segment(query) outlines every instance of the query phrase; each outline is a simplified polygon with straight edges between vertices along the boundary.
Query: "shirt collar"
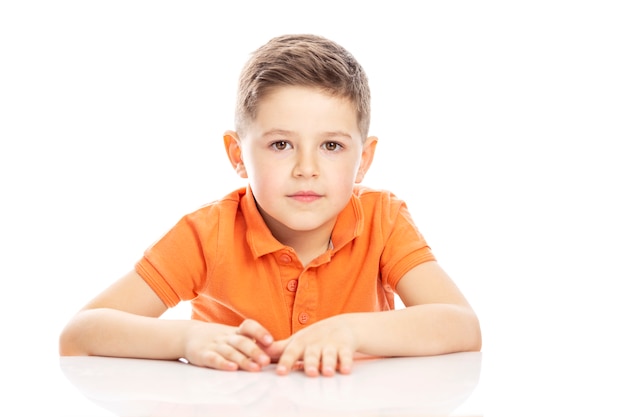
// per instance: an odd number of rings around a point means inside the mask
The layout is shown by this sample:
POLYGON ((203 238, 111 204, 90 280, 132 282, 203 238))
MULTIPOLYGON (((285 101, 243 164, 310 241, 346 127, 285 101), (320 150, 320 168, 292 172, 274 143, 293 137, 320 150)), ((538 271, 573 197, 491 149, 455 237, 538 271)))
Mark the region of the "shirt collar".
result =
MULTIPOLYGON (((257 258, 270 253, 285 249, 285 246, 275 239, 271 232, 265 223, 256 205, 256 202, 249 186, 248 185, 240 199, 241 210, 247 226, 246 239, 253 255, 257 258)), ((353 193, 347 205, 339 214, 334 228, 331 237, 332 246, 331 253, 334 253, 358 236, 363 232, 364 222, 362 205, 360 199, 353 193)))

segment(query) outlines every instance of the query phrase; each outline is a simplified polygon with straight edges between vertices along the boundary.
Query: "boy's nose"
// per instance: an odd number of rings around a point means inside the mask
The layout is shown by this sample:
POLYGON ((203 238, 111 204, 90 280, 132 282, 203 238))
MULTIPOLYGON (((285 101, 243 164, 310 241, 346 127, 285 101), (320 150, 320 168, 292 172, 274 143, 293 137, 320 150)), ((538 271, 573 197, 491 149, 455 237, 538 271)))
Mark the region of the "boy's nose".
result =
POLYGON ((303 151, 298 152, 293 174, 297 177, 317 177, 319 174, 319 170, 317 158, 317 152, 303 151))

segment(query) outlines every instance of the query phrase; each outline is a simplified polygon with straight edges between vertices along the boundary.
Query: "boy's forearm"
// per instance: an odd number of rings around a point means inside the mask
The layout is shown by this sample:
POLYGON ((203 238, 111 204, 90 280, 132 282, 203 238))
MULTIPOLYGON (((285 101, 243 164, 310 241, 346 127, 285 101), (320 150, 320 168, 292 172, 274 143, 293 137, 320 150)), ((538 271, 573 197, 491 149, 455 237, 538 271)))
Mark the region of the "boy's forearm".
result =
POLYGON ((101 356, 130 357, 152 359, 178 359, 184 356, 185 352, 184 338, 186 333, 195 322, 188 320, 169 320, 140 316, 112 309, 98 308, 79 312, 70 322, 62 333, 60 340, 60 354, 66 356, 101 356))
POLYGON ((379 356, 417 356, 434 355, 464 351, 479 351, 481 347, 481 336, 480 327, 476 316, 470 308, 455 305, 443 304, 424 304, 403 309, 377 313, 360 313, 350 314, 346 317, 357 332, 360 344, 358 351, 365 354, 379 356))

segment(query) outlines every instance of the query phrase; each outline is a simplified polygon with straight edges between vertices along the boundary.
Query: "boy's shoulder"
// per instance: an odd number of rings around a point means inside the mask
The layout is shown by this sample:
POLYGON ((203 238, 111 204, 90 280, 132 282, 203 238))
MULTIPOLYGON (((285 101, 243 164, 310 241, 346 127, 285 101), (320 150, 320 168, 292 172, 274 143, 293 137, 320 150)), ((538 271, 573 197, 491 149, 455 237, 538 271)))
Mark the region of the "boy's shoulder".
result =
POLYGON ((385 189, 379 189, 361 185, 355 185, 353 189, 353 199, 357 200, 359 205, 365 213, 377 213, 383 216, 399 212, 403 207, 407 207, 405 201, 397 197, 392 191, 385 189))
POLYGON ((353 187, 353 194, 358 198, 369 196, 374 196, 383 194, 389 194, 390 191, 383 189, 372 188, 372 187, 361 185, 360 184, 353 187))
POLYGON ((394 193, 389 190, 385 189, 379 189, 361 185, 355 185, 353 189, 353 196, 358 199, 362 201, 393 201, 399 201, 397 197, 394 193))
POLYGON ((206 203, 185 215, 186 218, 195 218, 209 216, 214 216, 220 213, 235 212, 239 210, 242 203, 246 196, 248 190, 244 187, 234 190, 220 198, 206 203))

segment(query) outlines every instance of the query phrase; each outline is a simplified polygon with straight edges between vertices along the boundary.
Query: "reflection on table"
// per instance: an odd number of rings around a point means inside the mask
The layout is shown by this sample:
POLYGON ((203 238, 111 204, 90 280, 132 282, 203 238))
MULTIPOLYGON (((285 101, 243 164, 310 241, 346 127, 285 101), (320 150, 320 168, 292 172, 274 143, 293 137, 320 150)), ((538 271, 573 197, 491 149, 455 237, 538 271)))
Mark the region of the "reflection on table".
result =
POLYGON ((287 376, 276 376, 273 365, 260 372, 227 372, 198 367, 180 362, 96 357, 62 357, 59 362, 64 375, 90 400, 120 416, 274 416, 393 416, 450 415, 469 397, 478 384, 481 366, 481 353, 471 352, 428 357, 406 358, 386 358, 357 360, 350 375, 337 375, 333 377, 307 377, 301 372, 294 372, 287 376))

